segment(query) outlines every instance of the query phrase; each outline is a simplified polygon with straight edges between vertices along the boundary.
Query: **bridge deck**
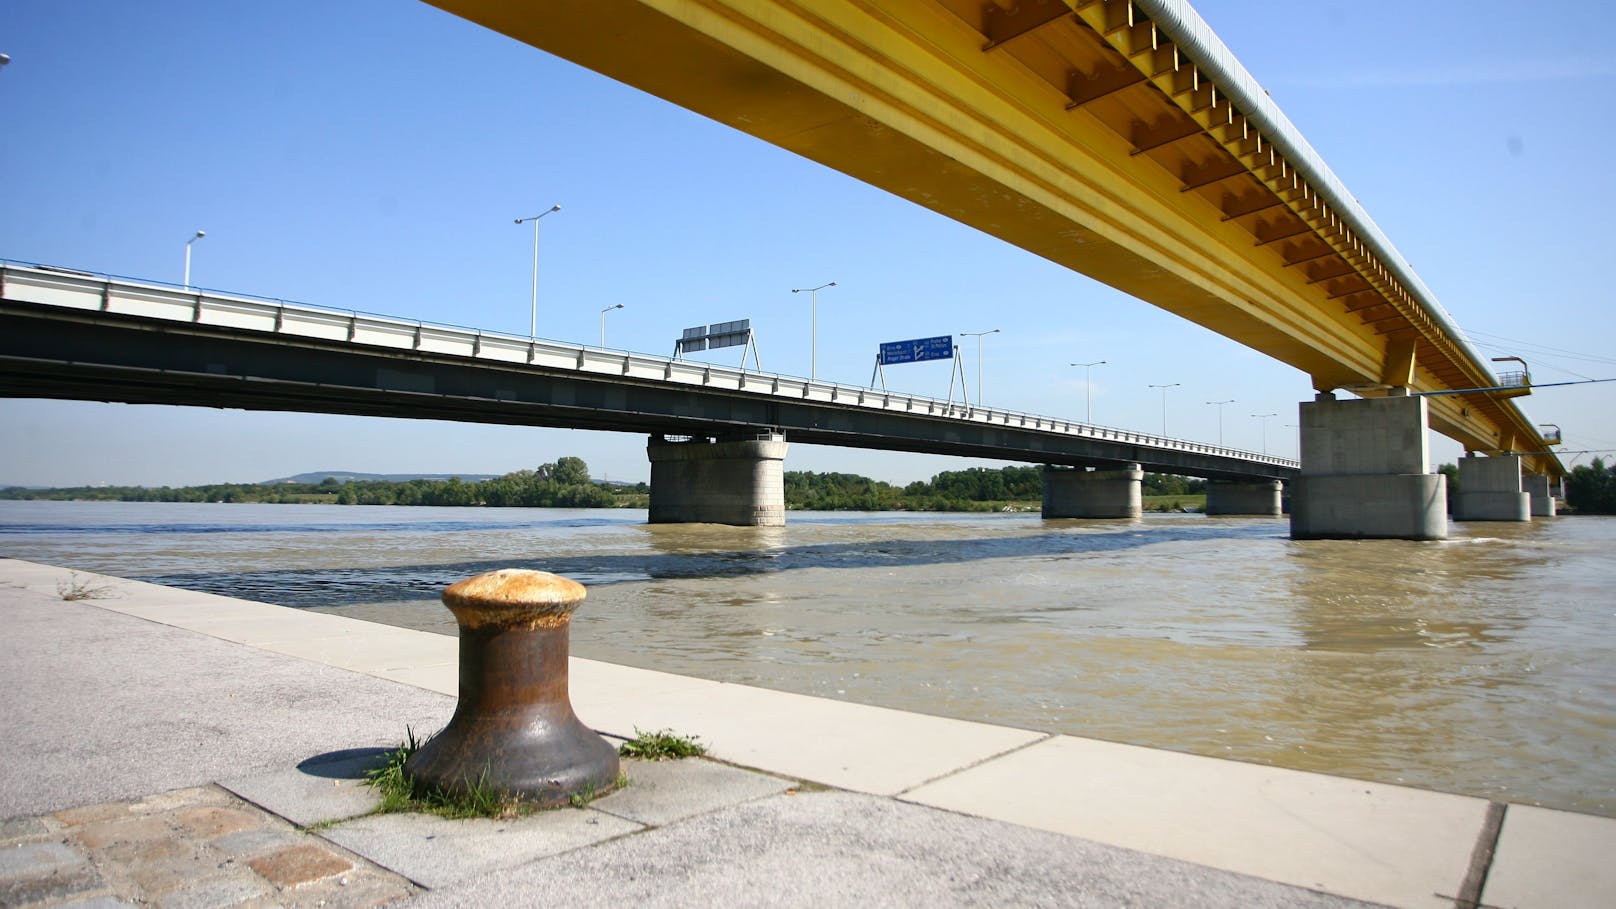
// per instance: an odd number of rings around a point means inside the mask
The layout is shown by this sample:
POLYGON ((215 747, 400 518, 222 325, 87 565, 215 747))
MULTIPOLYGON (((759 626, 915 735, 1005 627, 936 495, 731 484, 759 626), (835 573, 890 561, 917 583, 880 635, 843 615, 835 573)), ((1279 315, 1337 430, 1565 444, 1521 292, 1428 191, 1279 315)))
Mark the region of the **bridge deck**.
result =
POLYGON ((1083 466, 1139 463, 1147 469, 1210 478, 1290 478, 1300 471, 1294 460, 1053 417, 682 360, 209 292, 198 292, 61 270, 0 265, 0 395, 190 405, 439 419, 694 436, 784 431, 791 441, 1083 466))
MULTIPOLYGON (((1194 12, 1177 0, 902 0, 850 3, 845 0, 558 0, 526 5, 494 0, 428 0, 437 6, 855 177, 1157 305, 1306 372, 1320 391, 1341 388, 1369 397, 1403 385, 1418 390, 1481 389, 1498 383, 1390 243, 1194 12)), ((1565 470, 1506 392, 1432 398, 1431 426, 1477 452, 1525 451, 1531 472, 1561 474, 1565 470)))

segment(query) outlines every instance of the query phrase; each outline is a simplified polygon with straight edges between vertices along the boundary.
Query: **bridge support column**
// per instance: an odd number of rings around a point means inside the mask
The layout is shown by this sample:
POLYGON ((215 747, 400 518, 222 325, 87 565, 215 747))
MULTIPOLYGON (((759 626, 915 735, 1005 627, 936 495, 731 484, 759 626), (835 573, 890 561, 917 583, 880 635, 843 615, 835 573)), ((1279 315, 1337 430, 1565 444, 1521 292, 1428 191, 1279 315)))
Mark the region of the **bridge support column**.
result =
POLYGON ((709 439, 702 436, 678 443, 659 435, 650 437, 647 449, 651 467, 649 523, 709 523, 742 526, 783 526, 785 522, 783 467, 787 444, 782 434, 763 433, 754 437, 709 439))
POLYGON ((1205 514, 1210 515, 1248 515, 1277 516, 1282 514, 1282 482, 1278 480, 1215 480, 1208 480, 1205 514))
POLYGON ((1454 501, 1453 518, 1460 521, 1498 521, 1521 522, 1531 521, 1532 495, 1522 490, 1521 457, 1516 455, 1481 457, 1468 454, 1459 460, 1459 489, 1454 501))
POLYGON ((1447 538, 1447 493, 1445 476, 1429 473, 1428 408, 1424 398, 1406 395, 1341 401, 1326 393, 1300 406, 1302 473, 1292 484, 1291 535, 1293 539, 1345 539, 1368 538, 1439 540, 1447 538))
POLYGON ((1043 474, 1042 517, 1047 518, 1140 518, 1142 511, 1141 483, 1144 473, 1138 464, 1119 470, 1088 470, 1081 468, 1064 468, 1046 465, 1043 474))
POLYGON ((1558 512, 1550 478, 1545 475, 1527 475, 1522 478, 1523 489, 1530 497, 1530 513, 1532 517, 1554 517, 1558 512))

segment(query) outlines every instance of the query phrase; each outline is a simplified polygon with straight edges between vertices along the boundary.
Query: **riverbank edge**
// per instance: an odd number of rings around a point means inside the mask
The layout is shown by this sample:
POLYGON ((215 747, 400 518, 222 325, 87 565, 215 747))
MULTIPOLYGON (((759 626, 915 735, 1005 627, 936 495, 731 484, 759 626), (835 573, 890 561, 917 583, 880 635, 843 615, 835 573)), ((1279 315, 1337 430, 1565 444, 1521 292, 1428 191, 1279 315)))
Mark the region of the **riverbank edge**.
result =
MULTIPOLYGON (((1341 896, 1397 906, 1454 905, 1456 897, 1498 906, 1587 905, 1616 888, 1616 873, 1604 859, 1616 848, 1616 820, 1038 732, 901 712, 573 658, 571 696, 580 719, 602 733, 627 738, 637 729, 670 729, 700 737, 716 760, 777 776, 1041 830, 1341 896)), ((11 560, 0 560, 0 583, 62 598, 80 592, 79 603, 253 648, 451 696, 457 690, 456 639, 447 636, 11 560)))

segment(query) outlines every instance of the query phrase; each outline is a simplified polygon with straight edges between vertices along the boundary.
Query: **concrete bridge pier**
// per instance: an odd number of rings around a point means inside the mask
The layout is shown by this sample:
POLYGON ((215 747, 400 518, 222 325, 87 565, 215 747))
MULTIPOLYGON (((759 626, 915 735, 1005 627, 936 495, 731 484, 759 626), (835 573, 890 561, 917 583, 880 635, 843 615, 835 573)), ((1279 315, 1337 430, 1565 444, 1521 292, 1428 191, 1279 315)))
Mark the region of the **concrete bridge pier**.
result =
POLYGON ((1042 517, 1047 518, 1115 518, 1138 519, 1143 511, 1141 485, 1144 472, 1137 463, 1115 470, 1089 470, 1082 468, 1065 468, 1046 465, 1043 472, 1042 517))
POLYGON ((1428 407, 1424 397, 1400 395, 1369 399, 1337 400, 1328 391, 1300 406, 1302 469, 1292 486, 1291 535, 1293 539, 1346 539, 1369 538, 1439 540, 1448 538, 1446 477, 1429 472, 1428 407))
POLYGON ((1517 455, 1504 455, 1480 457, 1468 452, 1459 462, 1459 489, 1454 501, 1453 518, 1460 521, 1495 521, 1528 522, 1532 515, 1532 495, 1522 489, 1521 457, 1517 455))
POLYGON ((1522 479, 1523 491, 1530 495, 1530 513, 1532 517, 1554 517, 1558 512, 1552 484, 1549 477, 1545 475, 1525 475, 1522 479))
POLYGON ((1207 482, 1206 514, 1210 516, 1223 515, 1244 515, 1277 516, 1282 515, 1282 495, 1283 485, 1280 480, 1222 480, 1214 479, 1207 482))
POLYGON ((718 438, 696 437, 677 442, 661 435, 651 435, 647 449, 651 467, 648 523, 709 523, 742 526, 783 526, 785 522, 783 467, 787 446, 783 433, 765 433, 718 438))

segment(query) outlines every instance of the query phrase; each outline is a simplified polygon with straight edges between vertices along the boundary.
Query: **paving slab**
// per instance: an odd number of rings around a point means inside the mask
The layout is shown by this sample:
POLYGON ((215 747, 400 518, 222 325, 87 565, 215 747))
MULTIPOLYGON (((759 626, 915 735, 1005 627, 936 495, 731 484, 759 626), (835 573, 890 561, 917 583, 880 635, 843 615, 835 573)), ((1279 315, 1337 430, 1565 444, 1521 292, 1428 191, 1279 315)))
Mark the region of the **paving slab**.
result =
POLYGON ((589 804, 592 809, 649 826, 661 826, 689 817, 794 789, 799 784, 779 777, 700 759, 653 761, 623 759, 621 767, 631 784, 589 804))
POLYGON ((0 906, 22 906, 63 900, 105 889, 105 883, 86 854, 68 844, 59 842, 0 842, 0 906))
MULTIPOLYGON (((684 735, 698 735, 711 756, 727 762, 826 785, 875 794, 893 794, 1046 737, 1040 733, 725 683, 645 692, 635 701, 579 709, 580 718, 592 727, 630 735, 634 726, 648 731, 670 729, 684 735)), ((574 705, 593 704, 583 689, 573 692, 574 705)))
POLYGON ((1481 896, 1484 906, 1511 909, 1551 906, 1592 906, 1616 904, 1616 819, 1582 815, 1530 806, 1510 805, 1505 814, 1493 862, 1481 896))
POLYGON ((63 602, 50 579, 69 573, 30 571, 9 560, 0 567, 8 581, 23 573, 38 584, 0 586, 0 604, 9 632, 0 638, 0 689, 6 692, 0 732, 0 819, 35 816, 81 805, 132 799, 148 794, 290 768, 307 758, 347 748, 397 745, 408 725, 425 731, 443 727, 454 708, 452 697, 242 646, 103 609, 100 601, 63 602))
POLYGON ((1487 801, 1139 747, 1060 736, 904 794, 906 800, 1090 839, 1355 898, 1400 906, 1450 909, 1467 872, 1470 857, 1485 820, 1487 801))
POLYGON ((411 905, 433 909, 503 905, 553 905, 584 909, 737 906, 924 906, 932 909, 991 906, 1102 907, 1215 907, 1315 909, 1365 906, 1358 902, 1025 828, 860 794, 824 791, 769 797, 566 854, 529 862, 504 873, 424 895, 411 905))
POLYGON ((454 667, 458 659, 456 638, 424 632, 398 634, 384 632, 371 636, 356 635, 271 641, 257 645, 260 649, 373 676, 383 676, 390 673, 432 666, 454 667))
POLYGON ((407 881, 251 805, 212 785, 156 794, 134 801, 81 806, 33 819, 34 825, 9 825, 20 838, 0 838, 0 906, 154 906, 163 909, 197 909, 239 905, 356 909, 407 896, 416 890, 407 881))
POLYGON ((366 783, 365 772, 386 762, 389 748, 364 748, 346 750, 308 759, 291 768, 221 781, 220 785, 239 796, 294 823, 304 827, 356 817, 371 812, 381 801, 380 796, 366 783))
POLYGON ((417 667, 401 667, 378 673, 378 677, 454 697, 458 697, 458 660, 456 656, 456 661, 417 667))
MULTIPOLYGON (((569 661, 569 685, 575 710, 586 723, 599 728, 595 720, 602 724, 621 725, 624 717, 632 717, 633 710, 650 694, 675 694, 716 690, 725 683, 651 670, 573 657, 569 661)), ((622 735, 633 736, 634 729, 622 729, 622 735)))
MULTIPOLYGON (((450 820, 423 814, 391 814, 370 816, 343 822, 323 831, 323 836, 382 866, 425 887, 436 889, 477 878, 486 878, 541 857, 562 853, 645 829, 639 824, 589 809, 562 808, 508 820, 477 819, 450 820)), ((526 898, 506 905, 534 905, 526 898)))

